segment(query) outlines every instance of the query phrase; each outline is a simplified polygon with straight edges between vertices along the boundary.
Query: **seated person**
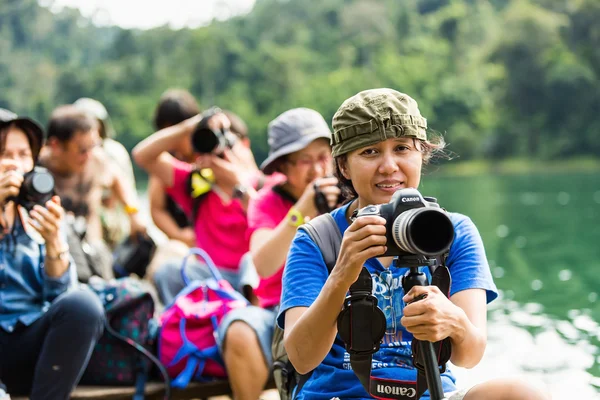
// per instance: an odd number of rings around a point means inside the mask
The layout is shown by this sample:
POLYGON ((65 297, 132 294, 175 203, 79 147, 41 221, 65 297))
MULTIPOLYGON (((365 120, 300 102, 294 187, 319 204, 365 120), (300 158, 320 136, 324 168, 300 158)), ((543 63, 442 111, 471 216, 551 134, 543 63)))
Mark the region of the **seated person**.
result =
MULTIPOLYGON (((157 178, 150 174, 148 186, 148 192, 150 207, 150 213, 154 223, 168 238, 167 242, 159 245, 149 266, 145 277, 152 280, 155 270, 163 264, 168 263, 180 264, 183 257, 187 255, 188 249, 196 245, 196 236, 190 218, 165 190, 163 183, 157 178)), ((172 89, 165 92, 161 97, 154 114, 154 126, 158 131, 177 124, 198 114, 200 110, 193 96, 186 90, 172 89)), ((191 141, 186 137, 172 153, 176 159, 190 163, 194 162, 194 154, 192 150, 191 141)))
MULTIPOLYGON (((411 342, 414 338, 434 342, 450 337, 452 347, 450 359, 455 366, 471 368, 480 362, 486 346, 486 303, 497 297, 497 291, 490 272, 481 238, 473 222, 464 215, 449 213, 456 234, 446 260, 452 279, 450 299, 435 286, 416 286, 405 294, 400 281, 407 269, 394 265, 394 257, 381 257, 386 250, 386 220, 378 215, 351 218, 354 211, 368 205, 388 203, 397 190, 403 188, 418 188, 421 178, 421 169, 434 152, 443 148, 443 141, 426 137, 426 121, 421 115, 417 104, 411 97, 390 89, 375 89, 362 92, 345 101, 333 117, 332 155, 335 159, 337 176, 346 192, 352 195, 352 201, 331 213, 343 236, 339 255, 331 274, 319 254, 320 250, 305 231, 299 230, 294 238, 286 262, 278 324, 284 331, 284 343, 289 359, 299 374, 310 375, 296 394, 296 399, 367 399, 371 397, 348 364, 349 355, 337 331, 337 320, 350 287, 357 279, 364 266, 372 276, 375 296, 385 313, 387 328, 379 350, 373 355, 371 376, 387 381, 415 381, 417 372, 412 363, 411 342), (414 298, 426 294, 424 299, 411 303, 414 298)), ((448 369, 441 377, 444 392, 450 400, 544 399, 549 398, 521 381, 497 380, 458 390, 452 372, 448 369)), ((384 392, 378 398, 388 398, 384 392)), ((422 399, 430 398, 427 391, 422 399)))
MULTIPOLYGON (((137 193, 135 179, 131 159, 127 150, 121 143, 114 139, 116 134, 108 112, 103 104, 93 98, 80 98, 72 104, 79 109, 88 113, 98 121, 98 130, 101 144, 98 149, 102 151, 104 156, 112 165, 112 169, 119 172, 120 178, 125 179, 124 183, 130 192, 137 193)), ((108 187, 103 188, 102 197, 102 206, 99 212, 102 228, 103 238, 111 250, 124 240, 128 234, 130 229, 126 212, 120 205, 117 195, 108 187)))
POLYGON ((269 124, 268 133, 270 147, 269 156, 260 167, 266 174, 281 173, 285 180, 275 186, 263 188, 251 202, 248 210, 250 247, 253 262, 261 279, 259 286, 255 291, 262 308, 254 307, 233 310, 225 316, 219 327, 220 346, 224 353, 224 359, 234 393, 243 395, 245 399, 257 400, 267 380, 269 370, 272 364, 271 345, 275 323, 276 310, 281 293, 281 281, 286 255, 297 228, 306 220, 319 214, 315 204, 315 187, 325 194, 332 209, 336 204, 340 194, 336 178, 327 176, 333 172, 330 144, 331 133, 327 123, 318 112, 303 107, 284 112, 269 124), (248 336, 255 336, 254 340, 244 343, 239 340, 248 336))
POLYGON ((101 207, 103 189, 107 187, 115 194, 127 213, 133 237, 147 230, 138 212, 137 203, 137 194, 130 189, 120 177, 119 173, 107 161, 103 152, 97 149, 99 138, 97 121, 87 113, 71 105, 55 108, 50 118, 47 131, 47 142, 40 152, 39 163, 51 172, 55 180, 55 190, 60 197, 67 214, 69 247, 77 265, 79 280, 86 283, 91 275, 97 275, 106 278, 112 278, 112 254, 103 237, 99 211, 101 207))
POLYGON ((23 174, 32 170, 43 142, 43 129, 31 119, 18 117, 12 113, 0 109, 0 229, 0 400, 10 399, 7 393, 29 396, 31 400, 67 400, 82 374, 103 329, 104 311, 100 300, 90 291, 78 289, 75 267, 69 254, 63 220, 64 213, 59 196, 53 196, 49 201, 36 205, 29 211, 15 200, 19 194, 23 183, 23 174))
MULTIPOLYGON (((227 148, 219 155, 211 153, 197 154, 193 165, 175 158, 171 153, 177 149, 183 141, 191 141, 193 132, 202 119, 202 115, 197 115, 176 125, 160 130, 139 143, 133 150, 134 160, 151 175, 161 181, 167 192, 193 220, 196 237, 196 246, 205 250, 212 259, 224 278, 230 282, 235 289, 242 291, 249 286, 253 287, 257 285, 258 278, 248 257, 242 257, 249 251, 249 242, 245 235, 247 224, 246 210, 250 199, 256 195, 256 188, 264 178, 257 167, 250 149, 250 143, 247 136, 239 136, 231 148, 227 148), (206 175, 200 178, 205 184, 205 190, 201 195, 195 196, 190 185, 191 175, 195 169, 206 175)), ((181 262, 162 265, 154 274, 154 279, 160 298, 164 304, 169 304, 185 285, 179 273, 181 262)), ((204 279, 211 275, 208 270, 202 263, 190 258, 186 271, 191 279, 204 279)), ((217 112, 207 119, 209 127, 214 130, 230 130, 232 121, 223 113, 217 112)))

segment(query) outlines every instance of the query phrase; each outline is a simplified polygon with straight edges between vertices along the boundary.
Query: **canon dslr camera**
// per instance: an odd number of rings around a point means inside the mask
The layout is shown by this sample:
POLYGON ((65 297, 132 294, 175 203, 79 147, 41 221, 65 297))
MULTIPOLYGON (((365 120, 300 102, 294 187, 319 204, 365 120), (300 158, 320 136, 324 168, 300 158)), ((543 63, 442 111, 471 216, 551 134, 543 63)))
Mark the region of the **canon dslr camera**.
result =
POLYGON ((372 215, 383 217, 386 221, 387 250, 382 256, 419 255, 430 257, 442 255, 448 251, 454 239, 454 230, 452 222, 446 212, 438 204, 436 199, 431 197, 423 197, 418 190, 411 188, 397 190, 394 194, 390 202, 382 205, 370 205, 356 211, 356 218, 372 215))
POLYGON ((8 200, 14 200, 16 204, 20 205, 29 211, 31 211, 35 205, 43 205, 53 197, 54 193, 54 179, 50 172, 45 167, 36 166, 31 170, 23 175, 24 179, 17 197, 13 197, 8 200))
POLYGON ((223 111, 217 107, 213 107, 202 114, 202 118, 196 127, 192 135, 192 144, 193 148, 197 153, 204 154, 212 154, 219 155, 223 154, 224 150, 228 148, 232 148, 237 141, 237 136, 228 129, 213 130, 208 125, 209 120, 216 114, 223 111))

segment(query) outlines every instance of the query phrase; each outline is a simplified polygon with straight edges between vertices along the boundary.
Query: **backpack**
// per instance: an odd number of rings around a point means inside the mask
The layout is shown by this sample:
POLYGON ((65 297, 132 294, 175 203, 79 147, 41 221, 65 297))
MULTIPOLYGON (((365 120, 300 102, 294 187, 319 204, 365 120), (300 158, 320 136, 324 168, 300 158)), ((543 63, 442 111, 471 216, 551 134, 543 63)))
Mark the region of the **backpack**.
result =
POLYGON ((135 400, 140 400, 144 398, 144 388, 150 374, 151 366, 155 366, 161 374, 165 385, 165 399, 170 399, 170 381, 165 369, 157 358, 153 355, 158 324, 154 317, 154 301, 150 292, 141 281, 131 278, 124 278, 108 281, 98 278, 91 278, 88 287, 97 294, 104 306, 106 315, 104 332, 96 345, 80 383, 87 385, 136 385, 135 400))
POLYGON ((217 329, 223 317, 231 310, 248 306, 248 302, 243 296, 232 288, 231 284, 222 277, 207 253, 199 248, 193 248, 184 259, 181 268, 181 274, 186 286, 177 296, 175 300, 164 311, 161 317, 161 327, 159 337, 159 358, 166 367, 169 375, 173 378, 172 386, 178 388, 185 388, 191 380, 204 381, 213 378, 223 378, 227 376, 225 367, 217 345, 217 329), (185 271, 187 260, 191 254, 202 257, 214 277, 206 280, 190 282, 185 271))

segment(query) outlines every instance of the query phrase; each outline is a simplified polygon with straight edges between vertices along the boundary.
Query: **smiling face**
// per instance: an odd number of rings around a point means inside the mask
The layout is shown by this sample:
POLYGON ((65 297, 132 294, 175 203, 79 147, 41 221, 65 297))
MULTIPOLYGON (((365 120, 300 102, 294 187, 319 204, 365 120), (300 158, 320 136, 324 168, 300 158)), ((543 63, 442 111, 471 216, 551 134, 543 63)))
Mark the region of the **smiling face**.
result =
POLYGON ((402 188, 418 188, 420 181, 421 171, 423 163, 423 155, 420 148, 420 141, 412 138, 402 137, 390 139, 352 151, 344 159, 340 159, 340 170, 344 177, 350 180, 358 196, 358 208, 371 204, 383 204, 389 202, 394 192, 402 188))

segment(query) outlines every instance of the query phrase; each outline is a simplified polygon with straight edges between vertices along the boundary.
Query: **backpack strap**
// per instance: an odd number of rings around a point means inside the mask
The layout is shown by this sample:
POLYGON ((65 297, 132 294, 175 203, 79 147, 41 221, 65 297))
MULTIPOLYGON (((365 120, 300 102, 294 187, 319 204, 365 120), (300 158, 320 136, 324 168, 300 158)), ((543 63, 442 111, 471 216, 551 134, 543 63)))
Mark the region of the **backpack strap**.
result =
MULTIPOLYGON (((300 226, 298 229, 305 231, 318 246, 322 254, 329 273, 330 274, 335 266, 341 245, 342 239, 342 235, 336 222, 331 214, 327 213, 319 216, 300 226)), ((297 373, 289 361, 287 367, 292 369, 286 373, 295 375, 296 388, 288 388, 293 397, 297 394, 312 375, 312 370, 306 374, 302 375, 297 373)))
POLYGON ((342 235, 336 222, 331 214, 327 213, 319 216, 300 226, 299 229, 303 230, 308 233, 311 238, 318 246, 322 254, 329 273, 332 271, 336 263, 340 249, 342 240, 342 235))
MULTIPOLYGON (((169 376, 163 364, 149 351, 143 346, 132 339, 117 332, 110 324, 111 315, 107 313, 104 324, 106 332, 121 341, 132 347, 153 364, 157 367, 163 379, 165 388, 165 393, 162 400, 170 400, 171 396, 171 384, 169 376)), ((135 400, 144 400, 145 386, 149 370, 140 363, 136 375, 136 381, 135 383, 136 391, 133 398, 135 400)))
POLYGON ((188 191, 192 199, 191 213, 189 222, 191 227, 195 227, 195 222, 197 218, 199 209, 202 202, 213 186, 202 174, 201 170, 195 169, 190 172, 187 183, 188 191))

